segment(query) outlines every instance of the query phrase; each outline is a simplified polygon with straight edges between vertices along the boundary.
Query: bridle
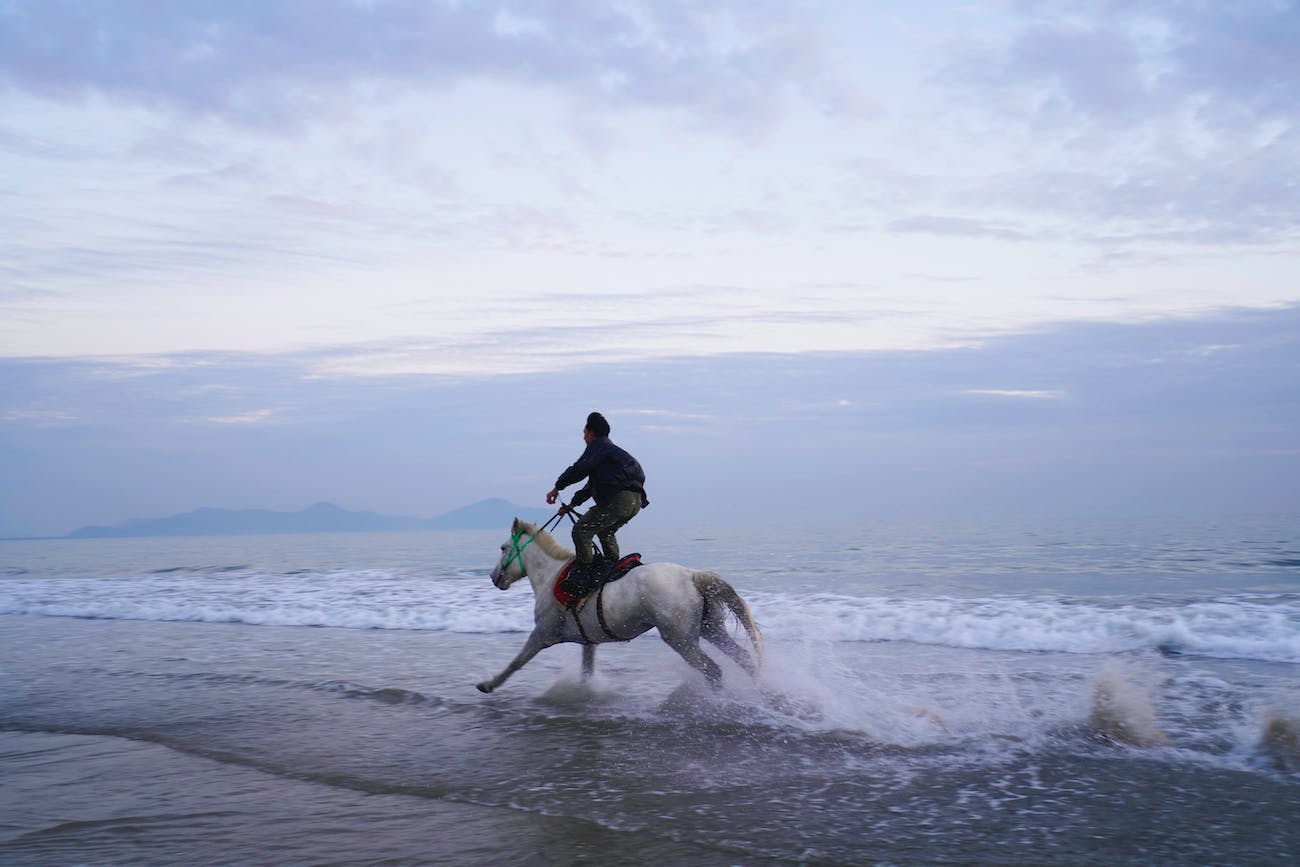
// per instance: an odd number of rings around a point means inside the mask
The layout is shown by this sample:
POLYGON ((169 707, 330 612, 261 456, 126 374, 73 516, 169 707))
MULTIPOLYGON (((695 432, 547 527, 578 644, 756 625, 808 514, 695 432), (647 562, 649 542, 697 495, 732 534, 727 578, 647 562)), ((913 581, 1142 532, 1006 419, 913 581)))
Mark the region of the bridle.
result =
MULTIPOLYGON (((512 534, 509 545, 511 550, 501 564, 500 571, 502 575, 506 574, 511 563, 518 559, 520 571, 520 577, 526 577, 526 571, 522 557, 523 550, 536 539, 536 534, 528 536, 528 540, 520 544, 521 539, 526 535, 523 530, 516 529, 512 534)), ((551 528, 553 521, 557 526, 562 515, 567 515, 576 525, 575 510, 561 502, 562 508, 538 529, 537 533, 544 532, 551 528)))
POLYGON ((512 534, 510 545, 510 552, 503 562, 501 568, 501 574, 505 574, 513 560, 518 559, 521 577, 526 577, 526 572, 522 557, 523 550, 535 540, 536 536, 529 536, 526 542, 520 545, 520 541, 525 534, 522 530, 515 530, 512 534))
MULTIPOLYGON (((522 554, 524 550, 537 539, 537 534, 550 529, 553 522, 558 526, 561 516, 567 515, 574 524, 578 522, 574 516, 575 510, 566 504, 562 504, 562 509, 545 522, 543 526, 521 543, 526 533, 521 529, 515 529, 508 544, 509 550, 495 575, 506 577, 510 565, 517 560, 520 568, 520 579, 527 576, 522 554)), ((603 607, 603 598, 604 584, 595 592, 597 607, 597 617, 602 630, 611 640, 628 642, 631 638, 623 638, 614 633, 606 622, 603 607)), ((576 625, 585 645, 596 644, 587 633, 579 616, 581 610, 590 596, 586 596, 579 604, 567 606, 567 610, 572 614, 576 625)), ((507 586, 493 580, 502 590, 507 586)))

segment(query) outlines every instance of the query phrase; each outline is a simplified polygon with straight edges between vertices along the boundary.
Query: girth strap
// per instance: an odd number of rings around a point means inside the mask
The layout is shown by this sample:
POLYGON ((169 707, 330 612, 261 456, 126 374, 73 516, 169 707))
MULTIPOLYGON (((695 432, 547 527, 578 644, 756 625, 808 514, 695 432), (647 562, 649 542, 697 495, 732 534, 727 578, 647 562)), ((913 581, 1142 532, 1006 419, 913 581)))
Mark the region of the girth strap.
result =
MULTIPOLYGON (((610 640, 624 642, 632 639, 620 637, 611 630, 605 618, 603 607, 603 592, 606 585, 602 585, 596 592, 597 619, 602 630, 610 640)), ((588 595, 577 603, 566 607, 572 614, 584 644, 596 644, 587 633, 581 621, 580 614, 592 596, 588 595)))
POLYGON ((598 621, 602 629, 611 640, 618 641, 626 641, 631 639, 619 638, 609 627, 604 616, 603 605, 603 590, 606 585, 602 585, 597 594, 597 609, 598 621))
POLYGON ((580 618, 580 612, 585 607, 585 603, 591 597, 587 596, 575 603, 566 607, 573 615, 576 624, 585 645, 591 645, 595 643, 586 632, 580 618))

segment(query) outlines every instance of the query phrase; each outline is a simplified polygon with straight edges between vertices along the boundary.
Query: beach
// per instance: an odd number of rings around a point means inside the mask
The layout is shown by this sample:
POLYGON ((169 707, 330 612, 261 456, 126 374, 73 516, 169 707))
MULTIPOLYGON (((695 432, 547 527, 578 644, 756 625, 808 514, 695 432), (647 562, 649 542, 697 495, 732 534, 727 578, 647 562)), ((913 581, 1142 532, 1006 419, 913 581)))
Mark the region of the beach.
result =
POLYGON ((503 594, 487 581, 503 532, 2 543, 0 657, 6 674, 0 698, 0 859, 15 864, 93 863, 782 864, 950 864, 1291 863, 1300 849, 1300 756, 1295 749, 1300 648, 1300 557, 1292 522, 1249 522, 821 529, 793 548, 771 532, 641 530, 628 538, 650 558, 717 568, 748 601, 765 635, 765 668, 760 684, 724 660, 724 689, 714 692, 652 633, 634 642, 599 647, 595 679, 582 681, 576 644, 548 649, 490 697, 472 686, 510 661, 531 623, 532 593, 522 584, 503 594))

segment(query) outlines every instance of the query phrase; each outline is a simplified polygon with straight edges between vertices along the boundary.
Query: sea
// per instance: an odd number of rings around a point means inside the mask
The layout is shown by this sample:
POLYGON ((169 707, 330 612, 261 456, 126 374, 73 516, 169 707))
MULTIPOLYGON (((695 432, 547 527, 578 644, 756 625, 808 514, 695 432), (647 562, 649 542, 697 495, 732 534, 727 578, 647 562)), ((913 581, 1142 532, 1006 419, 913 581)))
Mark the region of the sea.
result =
POLYGON ((597 649, 595 677, 583 681, 579 645, 550 647, 490 696, 474 688, 513 658, 531 627, 534 598, 526 581, 500 592, 488 578, 510 529, 444 532, 0 542, 0 864, 853 865, 972 864, 1039 865, 1291 865, 1300 862, 1300 517, 1258 517, 655 527, 634 522, 621 532, 623 552, 718 571, 748 603, 764 635, 764 664, 758 684, 715 649, 725 680, 717 691, 651 633, 597 649))

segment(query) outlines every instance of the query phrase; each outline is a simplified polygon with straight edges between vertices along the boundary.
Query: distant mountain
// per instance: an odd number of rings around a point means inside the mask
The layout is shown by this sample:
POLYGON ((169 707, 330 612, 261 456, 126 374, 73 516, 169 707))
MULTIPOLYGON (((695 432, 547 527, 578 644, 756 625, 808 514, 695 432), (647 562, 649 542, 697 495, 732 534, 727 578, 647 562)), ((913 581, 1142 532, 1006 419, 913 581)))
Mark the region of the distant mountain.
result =
POLYGON ((514 517, 537 523, 543 522, 555 514, 555 509, 535 508, 520 506, 499 498, 483 500, 451 511, 426 522, 426 529, 481 529, 508 528, 514 517))
POLYGON ((519 506, 502 499, 487 499, 432 518, 416 518, 346 510, 329 503, 319 503, 297 512, 281 512, 257 509, 237 510, 205 508, 165 518, 129 520, 114 526, 84 526, 68 534, 63 538, 112 538, 166 536, 206 536, 390 531, 403 530, 507 528, 515 516, 532 521, 543 521, 554 513, 550 510, 519 506))

